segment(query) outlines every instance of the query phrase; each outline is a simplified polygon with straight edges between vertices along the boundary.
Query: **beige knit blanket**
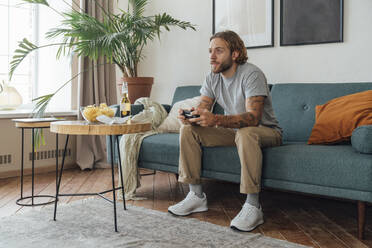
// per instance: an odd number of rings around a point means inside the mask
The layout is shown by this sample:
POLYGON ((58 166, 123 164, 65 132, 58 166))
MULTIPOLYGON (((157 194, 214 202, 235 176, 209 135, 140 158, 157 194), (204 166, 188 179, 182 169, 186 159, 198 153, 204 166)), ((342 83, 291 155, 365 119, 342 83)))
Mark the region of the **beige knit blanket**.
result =
MULTIPOLYGON (((137 188, 140 187, 140 176, 137 162, 142 141, 144 138, 158 133, 156 130, 167 116, 167 112, 162 105, 156 102, 152 101, 148 98, 143 97, 136 100, 134 104, 141 104, 144 106, 144 110, 132 117, 132 120, 136 122, 152 122, 152 130, 143 133, 127 134, 123 135, 120 141, 120 148, 121 168, 123 175, 124 186, 125 196, 126 200, 139 200, 144 198, 137 197, 135 193, 137 188)), ((122 199, 122 193, 120 189, 117 194, 118 199, 122 199)), ((119 177, 119 184, 121 187, 120 175, 119 177)))

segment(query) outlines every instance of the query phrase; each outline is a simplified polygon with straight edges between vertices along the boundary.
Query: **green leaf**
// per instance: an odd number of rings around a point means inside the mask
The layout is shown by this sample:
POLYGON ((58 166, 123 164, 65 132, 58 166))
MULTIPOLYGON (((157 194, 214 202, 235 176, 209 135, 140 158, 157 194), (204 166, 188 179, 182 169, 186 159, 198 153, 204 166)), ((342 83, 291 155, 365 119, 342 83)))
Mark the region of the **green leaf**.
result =
POLYGON ((13 75, 15 70, 28 54, 37 49, 38 49, 38 47, 30 42, 25 38, 20 42, 19 43, 19 47, 22 49, 16 49, 14 53, 15 53, 10 64, 9 81, 10 81, 13 75))
POLYGON ((24 2, 36 4, 41 4, 49 7, 49 3, 45 0, 23 0, 24 2))
POLYGON ((41 118, 45 116, 45 111, 48 105, 52 98, 55 94, 54 92, 53 94, 49 94, 38 97, 32 100, 33 101, 37 101, 37 102, 33 110, 33 116, 37 118, 41 118))
POLYGON ((138 17, 142 17, 145 10, 145 6, 147 5, 147 1, 149 0, 129 0, 128 3, 128 4, 132 6, 132 8, 133 16, 138 17))

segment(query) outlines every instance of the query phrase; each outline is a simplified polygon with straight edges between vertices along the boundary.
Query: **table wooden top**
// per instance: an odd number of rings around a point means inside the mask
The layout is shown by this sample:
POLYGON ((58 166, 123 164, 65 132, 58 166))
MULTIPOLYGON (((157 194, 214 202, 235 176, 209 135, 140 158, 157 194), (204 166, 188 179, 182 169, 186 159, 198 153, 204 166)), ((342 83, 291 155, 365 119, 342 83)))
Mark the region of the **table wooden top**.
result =
POLYGON ((18 128, 46 128, 50 127, 50 123, 53 122, 58 121, 61 119, 54 118, 50 117, 52 118, 30 118, 16 119, 12 119, 13 122, 15 122, 15 126, 18 128))
POLYGON ((117 135, 143 132, 151 130, 151 123, 136 123, 126 124, 115 124, 109 125, 101 123, 95 123, 93 124, 86 121, 57 121, 59 122, 54 122, 50 124, 50 131, 56 133, 62 134, 79 135, 117 135))

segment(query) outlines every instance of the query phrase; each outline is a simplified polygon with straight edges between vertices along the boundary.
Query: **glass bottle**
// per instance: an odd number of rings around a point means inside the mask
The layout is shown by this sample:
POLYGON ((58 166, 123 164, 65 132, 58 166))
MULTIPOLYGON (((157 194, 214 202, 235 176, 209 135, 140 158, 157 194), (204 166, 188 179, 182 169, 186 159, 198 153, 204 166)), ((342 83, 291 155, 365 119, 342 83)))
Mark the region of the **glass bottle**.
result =
POLYGON ((123 82, 122 89, 122 93, 120 103, 120 108, 121 116, 123 117, 130 116, 131 107, 131 103, 128 96, 128 86, 127 82, 123 82))

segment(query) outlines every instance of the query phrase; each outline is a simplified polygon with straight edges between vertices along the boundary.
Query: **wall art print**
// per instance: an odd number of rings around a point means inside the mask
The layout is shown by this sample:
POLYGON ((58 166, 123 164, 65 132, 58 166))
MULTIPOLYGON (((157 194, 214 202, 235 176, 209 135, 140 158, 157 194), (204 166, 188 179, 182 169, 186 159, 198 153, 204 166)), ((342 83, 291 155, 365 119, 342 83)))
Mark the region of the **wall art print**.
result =
POLYGON ((340 42, 343 42, 343 0, 281 0, 280 5, 280 46, 314 44, 340 42))
POLYGON ((213 0, 213 34, 220 31, 231 30, 240 35, 244 42, 246 47, 249 48, 272 47, 274 44, 274 40, 273 36, 274 32, 274 0, 213 0))

